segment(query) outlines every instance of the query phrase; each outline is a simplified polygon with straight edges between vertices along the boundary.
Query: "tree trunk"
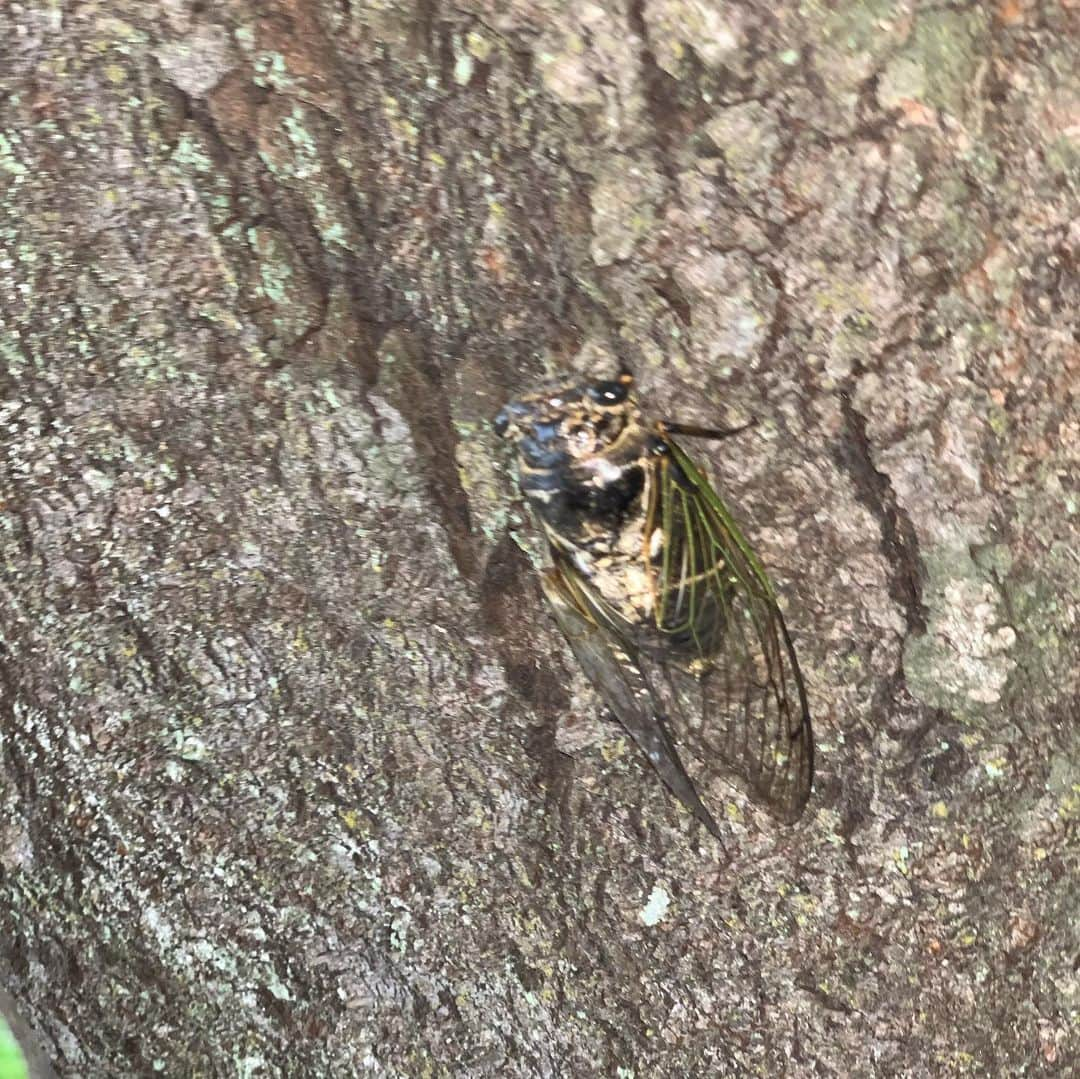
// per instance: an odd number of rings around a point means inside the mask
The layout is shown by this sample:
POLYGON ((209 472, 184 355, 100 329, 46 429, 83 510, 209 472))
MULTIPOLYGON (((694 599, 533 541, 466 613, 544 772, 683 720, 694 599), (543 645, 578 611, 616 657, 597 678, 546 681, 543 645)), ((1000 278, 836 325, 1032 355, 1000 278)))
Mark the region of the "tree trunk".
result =
POLYGON ((1080 752, 1080 359, 1076 339, 1080 29, 1074 0, 1008 0, 987 4, 510 0, 222 0, 24 0, 0 12, 0 975, 61 1076, 194 1075, 1060 1075, 1076 1057, 1080 752), (706 792, 729 834, 720 848, 668 794, 601 707, 543 608, 529 553, 538 546, 489 421, 503 401, 559 369, 611 371, 619 359, 635 369, 648 408, 690 424, 759 423, 704 455, 776 583, 807 679, 818 749, 817 786, 801 823, 781 827, 718 782, 706 792))

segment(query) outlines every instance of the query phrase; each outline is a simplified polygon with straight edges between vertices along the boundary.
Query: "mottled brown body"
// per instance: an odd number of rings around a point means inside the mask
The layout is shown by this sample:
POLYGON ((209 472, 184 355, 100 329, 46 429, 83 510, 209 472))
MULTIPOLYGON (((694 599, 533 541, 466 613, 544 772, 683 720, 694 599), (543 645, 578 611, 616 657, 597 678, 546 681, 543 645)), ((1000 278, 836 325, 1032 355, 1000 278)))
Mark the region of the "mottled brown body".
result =
POLYGON ((521 486, 549 539, 553 565, 544 578, 545 591, 571 647, 604 697, 671 788, 715 835, 718 828, 683 768, 665 723, 676 717, 681 734, 693 735, 730 776, 781 819, 794 820, 806 802, 812 779, 812 745, 808 709, 794 651, 766 575, 718 497, 669 434, 670 426, 646 420, 634 395, 629 374, 613 381, 560 381, 509 404, 496 420, 496 430, 517 445, 521 486))

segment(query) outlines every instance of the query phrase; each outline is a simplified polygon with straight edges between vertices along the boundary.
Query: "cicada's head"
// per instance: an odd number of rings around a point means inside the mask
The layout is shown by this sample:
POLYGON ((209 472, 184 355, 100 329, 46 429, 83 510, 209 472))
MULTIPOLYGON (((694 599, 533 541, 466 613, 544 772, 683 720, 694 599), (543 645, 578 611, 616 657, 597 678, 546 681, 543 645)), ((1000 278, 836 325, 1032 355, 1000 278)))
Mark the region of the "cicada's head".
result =
POLYGON ((538 391, 508 403, 494 420, 495 432, 516 446, 521 488, 552 532, 569 541, 580 540, 584 533, 598 527, 610 532, 619 528, 641 493, 644 480, 643 463, 661 442, 643 418, 633 388, 633 377, 626 372, 611 380, 588 380, 573 377, 551 382, 538 391))
POLYGON ((574 377, 550 381, 538 391, 508 403, 493 421, 496 433, 514 444, 526 469, 549 470, 604 456, 630 431, 642 424, 640 412, 633 390, 633 375, 624 373, 611 380, 584 380, 574 377))

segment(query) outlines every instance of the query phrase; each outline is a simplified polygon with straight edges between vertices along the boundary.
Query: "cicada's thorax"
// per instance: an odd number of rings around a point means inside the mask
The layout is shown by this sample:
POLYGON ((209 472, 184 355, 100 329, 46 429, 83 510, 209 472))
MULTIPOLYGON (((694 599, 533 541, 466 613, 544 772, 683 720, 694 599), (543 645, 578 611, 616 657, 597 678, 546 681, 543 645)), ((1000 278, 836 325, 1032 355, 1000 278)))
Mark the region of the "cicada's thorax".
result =
POLYGON ((674 462, 661 456, 650 441, 636 458, 619 463, 595 458, 549 474, 542 497, 533 498, 528 482, 523 482, 552 545, 570 559, 579 575, 577 584, 600 601, 600 606, 623 623, 622 629, 641 647, 661 649, 670 656, 682 651, 699 658, 716 650, 723 632, 723 608, 717 588, 703 588, 683 558, 689 554, 687 524, 671 489, 686 481, 674 462))
POLYGON ((605 457, 589 458, 552 473, 548 479, 549 488, 536 498, 527 481, 521 485, 532 502, 552 545, 568 557, 580 574, 582 584, 592 589, 615 614, 631 625, 651 626, 654 621, 657 588, 662 561, 664 536, 654 513, 648 511, 657 498, 658 464, 647 452, 640 452, 621 462, 605 457))
POLYGON ((630 424, 614 445, 605 451, 564 458, 545 468, 522 468, 521 486, 544 527, 550 543, 574 565, 580 586, 588 590, 644 644, 650 640, 670 646, 665 619, 665 549, 682 550, 681 531, 670 534, 665 530, 661 506, 665 471, 673 465, 665 458, 666 446, 648 427, 630 424))

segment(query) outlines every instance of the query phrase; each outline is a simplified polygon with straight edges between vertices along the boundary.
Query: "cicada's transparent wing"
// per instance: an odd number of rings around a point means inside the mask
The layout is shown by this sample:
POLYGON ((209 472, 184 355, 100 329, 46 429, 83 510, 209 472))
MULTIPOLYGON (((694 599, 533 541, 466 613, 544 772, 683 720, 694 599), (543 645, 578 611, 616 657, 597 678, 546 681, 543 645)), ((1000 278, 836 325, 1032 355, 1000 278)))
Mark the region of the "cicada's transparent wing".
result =
POLYGON ((574 569, 557 555, 554 568, 546 571, 542 578, 543 589, 562 631, 581 666, 608 706, 641 749, 667 786, 712 835, 719 838, 719 830, 713 818, 702 802, 680 759, 674 743, 665 727, 654 691, 643 671, 637 650, 610 625, 577 581, 574 569))
POLYGON ((799 818, 810 794, 813 777, 813 741, 805 688, 792 644, 768 577, 717 494, 680 447, 670 441, 672 454, 658 488, 659 513, 670 553, 658 586, 660 627, 691 658, 660 663, 650 677, 664 676, 678 700, 688 737, 699 743, 705 757, 721 761, 725 771, 779 819, 790 822, 799 818))

